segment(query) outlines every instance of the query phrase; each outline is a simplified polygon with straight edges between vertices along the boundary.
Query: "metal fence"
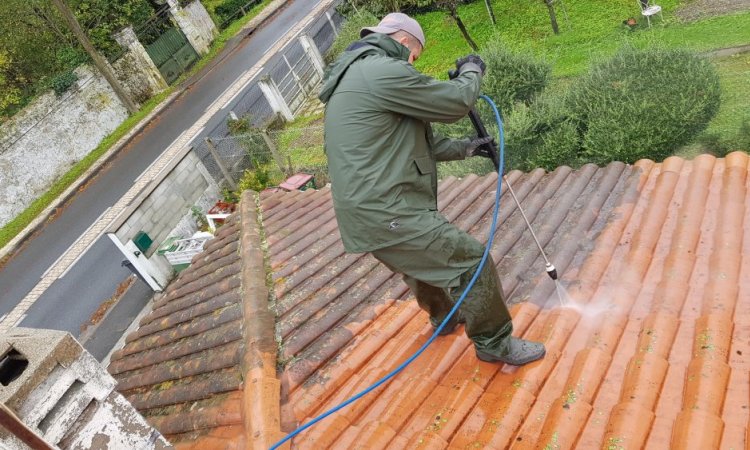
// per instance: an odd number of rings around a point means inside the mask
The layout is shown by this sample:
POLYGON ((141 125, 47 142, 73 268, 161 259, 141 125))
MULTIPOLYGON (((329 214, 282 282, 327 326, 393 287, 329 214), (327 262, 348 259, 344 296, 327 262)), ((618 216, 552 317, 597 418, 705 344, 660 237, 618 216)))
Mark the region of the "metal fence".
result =
POLYGON ((278 130, 259 130, 248 133, 229 136, 224 138, 211 139, 207 143, 212 163, 216 165, 212 170, 218 171, 224 184, 233 189, 240 187, 246 171, 260 169, 268 174, 270 186, 277 185, 293 174, 306 173, 313 175, 318 186, 326 185, 327 181, 327 160, 323 148, 323 124, 316 124, 311 126, 278 130))
MULTIPOLYGON (((263 129, 279 117, 279 113, 261 87, 261 83, 271 84, 293 115, 298 113, 310 98, 314 97, 321 80, 320 70, 306 45, 312 44, 320 55, 324 55, 331 46, 344 19, 333 7, 312 22, 306 29, 281 52, 273 57, 255 80, 259 80, 250 85, 232 108, 231 112, 210 131, 204 140, 194 143, 194 150, 214 179, 225 186, 228 171, 236 181, 246 169, 254 167, 253 158, 274 158, 260 132, 251 133, 241 128, 263 129), (236 118, 243 122, 240 127, 230 127, 236 118), (267 148, 263 154, 263 144, 267 148)), ((283 155, 284 163, 288 168, 289 158, 295 160, 295 155, 283 155)), ((283 132, 270 132, 273 142, 283 132)), ((283 141, 277 146, 283 151, 287 147, 283 141)), ((322 130, 319 143, 322 156, 322 130)), ((275 163, 276 170, 279 177, 282 172, 275 163)), ((294 172, 305 167, 293 168, 294 172)))

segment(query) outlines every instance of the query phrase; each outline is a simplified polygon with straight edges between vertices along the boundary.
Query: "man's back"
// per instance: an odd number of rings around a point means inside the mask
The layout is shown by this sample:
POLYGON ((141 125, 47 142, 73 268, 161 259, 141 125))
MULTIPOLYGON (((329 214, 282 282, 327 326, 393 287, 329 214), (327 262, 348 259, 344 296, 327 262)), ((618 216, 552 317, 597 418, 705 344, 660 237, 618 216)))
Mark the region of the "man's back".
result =
POLYGON ((436 186, 437 176, 435 157, 431 148, 430 121, 451 122, 465 116, 478 94, 480 75, 471 73, 451 82, 439 82, 416 71, 407 61, 409 50, 384 34, 373 34, 358 42, 354 50, 347 52, 331 67, 320 97, 327 102, 325 123, 326 147, 335 208, 344 245, 349 252, 364 252, 405 241, 433 229, 445 221, 437 214, 436 186))

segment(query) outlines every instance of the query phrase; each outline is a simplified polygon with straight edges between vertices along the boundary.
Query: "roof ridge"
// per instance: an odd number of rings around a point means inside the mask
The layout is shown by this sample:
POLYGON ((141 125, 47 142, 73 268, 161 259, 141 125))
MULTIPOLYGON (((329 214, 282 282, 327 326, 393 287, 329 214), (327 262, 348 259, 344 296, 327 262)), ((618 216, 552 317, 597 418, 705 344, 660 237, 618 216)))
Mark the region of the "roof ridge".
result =
POLYGON ((242 411, 247 448, 268 448, 281 437, 280 420, 280 383, 276 373, 277 345, 274 333, 275 323, 275 315, 271 310, 269 298, 271 292, 269 288, 266 268, 268 256, 264 238, 262 220, 259 210, 259 195, 252 191, 245 191, 242 195, 240 206, 241 233, 240 238, 241 284, 243 316, 242 322, 244 350, 240 365, 243 382, 242 411))

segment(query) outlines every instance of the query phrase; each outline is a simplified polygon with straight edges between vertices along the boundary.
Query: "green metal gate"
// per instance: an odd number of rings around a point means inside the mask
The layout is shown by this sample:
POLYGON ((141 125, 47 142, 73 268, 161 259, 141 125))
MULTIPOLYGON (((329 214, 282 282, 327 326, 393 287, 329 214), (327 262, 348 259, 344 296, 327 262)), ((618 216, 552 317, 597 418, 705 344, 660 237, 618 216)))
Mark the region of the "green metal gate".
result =
POLYGON ((147 52, 161 73, 167 83, 171 84, 177 78, 198 59, 198 55, 185 36, 179 28, 173 27, 168 29, 157 39, 152 43, 145 46, 147 52))

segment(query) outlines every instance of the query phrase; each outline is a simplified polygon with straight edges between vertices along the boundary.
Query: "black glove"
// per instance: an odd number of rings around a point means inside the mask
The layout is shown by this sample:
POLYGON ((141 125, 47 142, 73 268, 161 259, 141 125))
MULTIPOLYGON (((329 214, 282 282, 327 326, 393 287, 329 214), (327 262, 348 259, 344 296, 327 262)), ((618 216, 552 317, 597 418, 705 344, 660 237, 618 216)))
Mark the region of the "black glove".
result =
POLYGON ((477 156, 481 156, 491 158, 491 154, 489 152, 484 146, 494 140, 492 137, 476 137, 471 140, 465 150, 465 156, 468 157, 477 156))
POLYGON ((468 70, 479 71, 482 76, 483 76, 486 70, 486 65, 482 59, 477 55, 471 54, 457 60, 456 65, 459 74, 460 74, 468 70))

